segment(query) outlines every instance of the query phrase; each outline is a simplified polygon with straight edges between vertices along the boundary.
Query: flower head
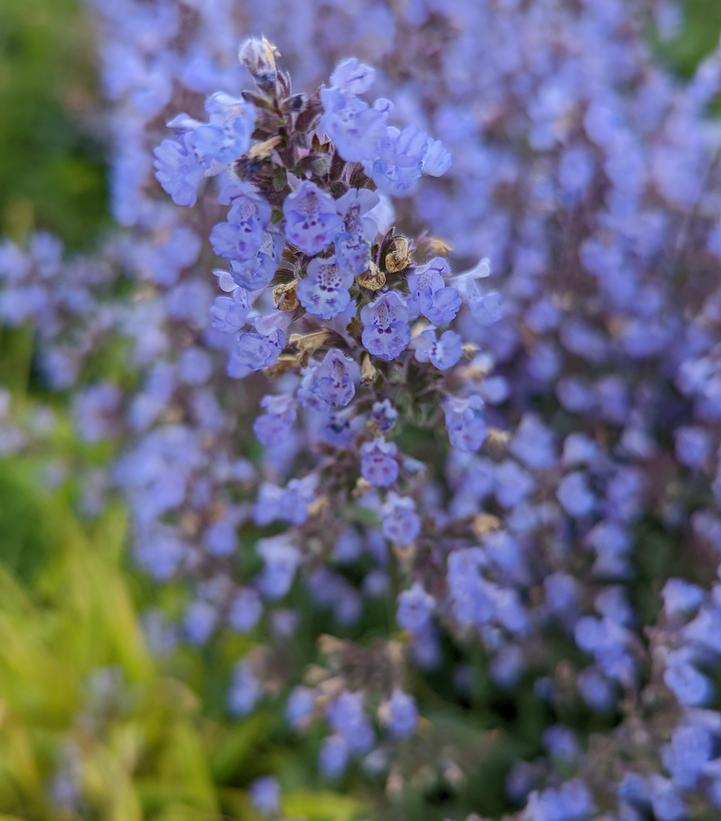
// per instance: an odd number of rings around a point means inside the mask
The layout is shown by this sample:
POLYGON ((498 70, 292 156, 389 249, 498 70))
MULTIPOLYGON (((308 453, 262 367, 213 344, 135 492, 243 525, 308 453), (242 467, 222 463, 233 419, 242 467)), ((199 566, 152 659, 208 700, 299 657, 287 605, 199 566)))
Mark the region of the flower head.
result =
POLYGON ((336 348, 332 348, 327 352, 322 361, 311 369, 308 375, 307 386, 306 390, 316 399, 326 406, 337 408, 343 407, 349 404, 355 395, 356 385, 360 378, 360 369, 355 361, 336 348))
POLYGON ((341 228, 341 220, 337 213, 334 199, 312 182, 304 180, 295 191, 287 196, 283 205, 285 220, 285 234, 288 241, 305 254, 312 256, 320 252, 330 243, 341 228))
POLYGON ((302 306, 311 314, 323 319, 330 319, 342 313, 348 306, 351 300, 349 289, 353 281, 353 273, 340 269, 336 262, 336 257, 315 257, 308 265, 306 276, 298 282, 297 295, 302 306))
POLYGON ((380 296, 361 310, 360 318, 363 325, 362 340, 364 347, 371 353, 381 359, 388 361, 392 360, 399 356, 408 345, 410 341, 410 328, 408 324, 408 309, 402 296, 395 291, 389 291, 380 296))
POLYGON ((399 468, 396 457, 398 449, 396 445, 378 437, 371 442, 365 443, 361 448, 361 473, 364 479, 376 487, 386 487, 395 483, 399 473, 399 468))
POLYGON ((471 452, 477 450, 486 438, 487 432, 484 415, 484 402, 477 394, 466 398, 460 398, 452 397, 447 400, 444 408, 447 431, 452 445, 459 450, 471 452))

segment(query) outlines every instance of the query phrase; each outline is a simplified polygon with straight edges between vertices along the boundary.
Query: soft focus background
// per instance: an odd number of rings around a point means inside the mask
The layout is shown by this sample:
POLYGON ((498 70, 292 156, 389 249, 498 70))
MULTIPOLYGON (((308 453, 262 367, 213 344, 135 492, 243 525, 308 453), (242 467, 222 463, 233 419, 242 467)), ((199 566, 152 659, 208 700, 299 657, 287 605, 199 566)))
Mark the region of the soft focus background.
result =
MULTIPOLYGON (((57 801, 73 791, 73 770, 84 767, 94 806, 81 808, 81 817, 130 821, 144 817, 170 820, 256 817, 248 802, 247 785, 269 770, 283 773, 285 812, 292 817, 329 820, 373 817, 373 798, 362 789, 332 792, 313 774, 318 740, 294 741, 284 729, 280 717, 261 709, 246 721, 228 722, 225 715, 225 688, 229 667, 244 639, 228 638, 205 648, 157 651, 163 644, 163 624, 151 621, 159 604, 169 613, 181 609, 184 590, 165 586, 160 594, 132 566, 124 549, 127 516, 118 502, 91 523, 76 517, 73 483, 59 473, 77 458, 104 460, 103 445, 93 454, 70 433, 68 396, 46 393, 34 367, 32 333, 22 328, 0 332, 0 382, 16 406, 25 407, 34 444, 19 455, 3 455, 10 431, 0 431, 0 819, 57 819, 63 817, 57 801), (156 652, 150 652, 148 635, 152 636, 156 652), (49 414, 59 422, 50 428, 49 414)), ((20 240, 36 227, 55 231, 72 250, 93 249, 109 226, 104 142, 91 31, 83 9, 73 0, 0 0, 0 233, 20 240)), ((686 76, 716 43, 721 25, 721 5, 713 0, 688 0, 688 20, 680 37, 658 49, 658 58, 686 76)), ((494 771, 492 765, 483 770, 488 781, 468 788, 490 815, 496 811, 494 771)), ((407 817, 442 817, 427 806, 421 815, 409 808, 407 817)), ((521 721, 526 727, 536 719, 531 706, 521 721)), ((499 750, 495 762, 503 768, 505 751, 499 750)))

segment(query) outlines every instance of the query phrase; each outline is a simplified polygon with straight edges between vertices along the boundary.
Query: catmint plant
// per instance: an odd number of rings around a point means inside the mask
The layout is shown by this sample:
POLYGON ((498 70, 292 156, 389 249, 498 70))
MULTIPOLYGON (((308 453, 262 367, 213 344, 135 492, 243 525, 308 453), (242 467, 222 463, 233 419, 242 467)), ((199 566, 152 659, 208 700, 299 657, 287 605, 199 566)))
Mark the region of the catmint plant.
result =
MULTIPOLYGON (((229 378, 241 378, 262 370, 268 390, 253 428, 268 453, 295 445, 299 475, 282 485, 262 482, 254 506, 255 527, 280 526, 282 533, 255 542, 264 570, 251 583, 269 606, 285 597, 298 574, 310 574, 307 584, 314 590, 319 562, 332 562, 334 546, 347 534, 379 533, 375 561, 382 573, 393 573, 399 625, 411 636, 429 630, 451 592, 434 570, 438 552, 469 550, 476 537, 471 523, 454 522, 451 531, 440 508, 424 502, 424 477, 433 469, 395 439, 416 428, 435 431, 438 458, 452 447, 463 453, 477 452, 488 436, 483 401, 477 390, 483 377, 460 376, 477 351, 450 327, 462 309, 471 273, 460 290, 445 258, 433 254, 433 241, 415 240, 385 222, 390 196, 410 196, 424 173, 437 177, 450 168, 450 157, 441 144, 414 126, 397 129, 388 100, 367 100, 375 70, 353 58, 339 63, 327 84, 310 95, 294 92, 289 76, 277 66, 277 50, 265 40, 248 40, 239 48, 241 57, 256 86, 222 102, 227 139, 205 139, 206 130, 220 127, 178 115, 169 123, 179 134, 165 139, 156 155, 156 178, 178 205, 192 205, 196 198, 216 198, 228 215, 211 229, 210 241, 216 254, 226 259, 226 269, 213 271, 223 291, 212 306, 213 327, 226 337, 229 378), (363 509, 374 523, 370 531, 357 523, 363 509), (165 156, 182 156, 182 163, 168 163, 165 156), (203 152, 189 150, 203 140, 203 152)), ((415 704, 402 690, 402 678, 390 678, 389 688, 353 690, 351 681, 333 697, 323 717, 331 733, 321 754, 321 767, 330 774, 339 775, 354 756, 369 753, 375 737, 365 703, 381 699, 384 727, 392 740, 411 736, 418 720, 415 704)), ((347 585, 335 571, 327 577, 321 601, 334 601, 331 591, 337 584, 340 596, 347 585)), ((205 109, 218 111, 218 95, 211 95, 205 109)), ((244 661, 241 693, 250 692, 244 661)), ((242 698, 236 683, 232 703, 242 698)))
MULTIPOLYGON (((717 647, 721 408, 719 329, 718 131, 707 113, 720 88, 718 51, 711 53, 685 81, 658 61, 647 32, 660 44, 683 26, 683 13, 673 0, 397 3, 380 0, 319 0, 309 18, 306 0, 232 3, 191 0, 94 0, 110 138, 112 210, 122 229, 94 260, 68 261, 45 235, 0 250, 0 316, 6 325, 34 324, 41 378, 72 393, 73 417, 84 439, 114 438, 119 452, 111 468, 88 483, 88 508, 99 509, 106 487, 118 487, 129 507, 134 555, 157 581, 186 580, 191 593, 176 630, 196 646, 236 632, 253 645, 229 675, 228 711, 241 718, 280 694, 292 728, 324 727, 319 767, 332 780, 354 767, 385 776, 387 796, 443 789, 466 811, 530 819, 713 817, 720 803, 717 647), (85 366, 110 341, 121 339, 127 371, 121 379, 85 366), (305 626, 323 621, 315 658, 294 653, 305 626), (471 741, 431 712, 438 699, 473 729, 471 741), (238 49, 239 31, 271 34, 294 73, 294 90, 270 41, 250 38, 238 49), (485 795, 461 798, 477 782, 485 795)), ((276 812, 276 783, 262 780, 251 791, 259 811, 276 812)), ((14 448, 30 435, 3 413, 4 446, 14 448)))

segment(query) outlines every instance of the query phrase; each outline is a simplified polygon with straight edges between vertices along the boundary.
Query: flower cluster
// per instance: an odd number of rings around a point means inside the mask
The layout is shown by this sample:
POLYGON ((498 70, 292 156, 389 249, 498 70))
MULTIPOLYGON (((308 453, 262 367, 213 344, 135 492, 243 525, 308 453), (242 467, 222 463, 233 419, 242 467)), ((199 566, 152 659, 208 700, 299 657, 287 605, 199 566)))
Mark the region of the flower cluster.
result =
MULTIPOLYGON (((331 732, 321 755, 322 770, 339 775, 354 755, 370 753, 376 736, 364 709, 365 700, 379 699, 378 717, 392 740, 410 735, 418 719, 414 700, 402 690, 403 670, 415 645, 432 648, 437 640, 432 611, 454 593, 436 573, 439 549, 461 556, 476 543, 473 517, 447 518, 442 505, 427 498, 430 468, 393 439, 413 426, 428 431, 445 419, 449 440, 435 442, 441 456, 450 446, 466 455, 481 449, 488 435, 481 389, 486 373, 472 370, 477 350, 449 327, 482 291, 477 281, 485 268, 454 276, 445 258, 432 253, 442 244, 426 238, 415 243, 388 223, 393 210, 387 194, 409 195, 424 172, 435 176, 448 169, 451 161, 442 145, 415 127, 399 130, 386 122, 393 107, 386 99, 368 105, 359 95, 371 87, 374 71, 354 58, 338 64, 327 86, 308 96, 293 93, 289 77, 277 68, 275 50, 266 40, 250 40, 239 52, 257 87, 232 101, 234 122, 255 124, 252 134, 231 164, 219 139, 203 157, 186 149, 208 125, 181 115, 170 122, 183 132, 162 144, 156 165, 158 179, 172 197, 190 202, 211 192, 185 197, 189 160, 199 172, 189 176, 199 184, 214 171, 217 203, 227 207, 227 217, 209 230, 210 244, 227 266, 213 271, 221 292, 211 308, 213 327, 224 339, 230 377, 241 378, 259 370, 278 382, 276 391, 265 396, 253 427, 276 474, 289 476, 284 483, 262 479, 247 527, 285 526, 283 531, 256 541, 262 571, 236 592, 228 614, 236 629, 250 630, 275 601, 283 601, 299 577, 321 607, 331 607, 340 622, 357 622, 366 596, 375 599, 380 591, 398 597, 398 624, 408 632, 409 642, 392 664, 387 645, 375 651, 378 662, 395 670, 381 689, 336 691, 322 712, 331 732), (365 556, 372 561, 361 597, 340 570, 358 566, 365 556), (165 160, 183 155, 177 166, 165 160)), ((244 714, 259 701, 280 655, 271 645, 238 664, 230 693, 233 710, 244 714)), ((206 601, 192 610, 193 622, 200 617, 200 636, 215 628, 221 614, 206 601)), ((315 714, 322 689, 301 690, 306 711, 315 714)), ((229 521, 228 553, 233 551, 232 533, 242 522, 229 521)), ((205 104, 209 112, 218 98, 214 93, 205 104)))

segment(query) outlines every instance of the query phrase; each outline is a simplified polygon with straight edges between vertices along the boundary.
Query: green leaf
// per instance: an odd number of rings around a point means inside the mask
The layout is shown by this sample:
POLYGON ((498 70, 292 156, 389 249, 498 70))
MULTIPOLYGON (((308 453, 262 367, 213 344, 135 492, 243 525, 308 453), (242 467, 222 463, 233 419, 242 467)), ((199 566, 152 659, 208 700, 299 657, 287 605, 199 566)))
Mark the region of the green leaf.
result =
POLYGON ((298 821, 353 821, 362 817, 363 813, 363 804, 354 798, 330 792, 314 792, 302 790, 297 790, 288 793, 283 797, 282 808, 285 815, 298 821))
POLYGON ((268 735, 270 721, 267 715, 261 713, 257 713, 235 726, 227 727, 216 727, 216 731, 212 733, 210 746, 210 767, 216 783, 228 783, 232 777, 242 774, 243 768, 254 755, 259 745, 268 735))

